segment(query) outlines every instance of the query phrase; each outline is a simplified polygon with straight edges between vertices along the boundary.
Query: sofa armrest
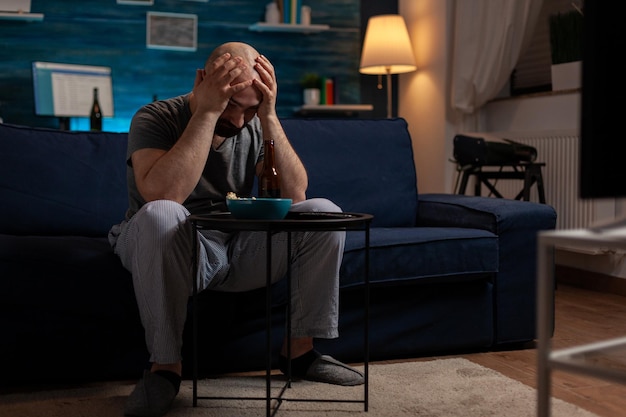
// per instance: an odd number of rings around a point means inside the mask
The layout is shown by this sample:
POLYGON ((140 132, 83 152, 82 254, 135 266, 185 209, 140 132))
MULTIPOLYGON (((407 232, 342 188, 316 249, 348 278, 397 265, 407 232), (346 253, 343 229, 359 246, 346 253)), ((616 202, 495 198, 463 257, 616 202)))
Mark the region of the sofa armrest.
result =
POLYGON ((538 231, 554 229, 556 224, 556 212, 551 206, 532 202, 486 197, 445 194, 419 194, 417 220, 418 226, 452 227, 475 228, 490 231, 498 236, 498 271, 494 278, 495 308, 498 317, 494 331, 494 338, 497 344, 503 345, 530 340, 536 337, 536 244, 538 231))
POLYGON ((435 227, 454 227, 475 228, 489 231, 497 235, 504 233, 508 230, 523 229, 533 231, 554 229, 556 222, 556 212, 550 205, 507 199, 449 194, 420 194, 418 202, 417 225, 435 227))

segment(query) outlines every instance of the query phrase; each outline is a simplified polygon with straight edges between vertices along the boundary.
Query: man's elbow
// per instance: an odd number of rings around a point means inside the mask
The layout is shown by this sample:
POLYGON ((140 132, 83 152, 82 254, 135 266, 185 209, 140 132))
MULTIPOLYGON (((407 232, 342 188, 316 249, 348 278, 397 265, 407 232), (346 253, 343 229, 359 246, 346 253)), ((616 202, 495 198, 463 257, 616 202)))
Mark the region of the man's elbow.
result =
POLYGON ((144 200, 148 202, 159 200, 165 200, 174 201, 180 204, 183 204, 187 197, 181 193, 170 190, 166 190, 158 188, 152 189, 140 189, 139 191, 144 200))

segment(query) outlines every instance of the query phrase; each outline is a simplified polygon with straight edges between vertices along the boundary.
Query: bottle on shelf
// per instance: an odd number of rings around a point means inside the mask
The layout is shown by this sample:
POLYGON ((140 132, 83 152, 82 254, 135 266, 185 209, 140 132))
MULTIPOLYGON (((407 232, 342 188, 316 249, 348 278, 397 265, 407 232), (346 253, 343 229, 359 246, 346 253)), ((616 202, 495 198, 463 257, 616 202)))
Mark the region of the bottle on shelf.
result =
POLYGON ((279 24, 280 22, 280 13, 276 2, 271 2, 266 5, 265 20, 266 23, 271 24, 279 24))
POLYGON ((303 5, 300 12, 301 16, 301 24, 307 26, 311 24, 311 7, 309 6, 303 5))
POLYGON ((100 105, 98 99, 98 88, 93 88, 93 101, 91 110, 90 115, 90 131, 102 131, 102 113, 100 105))
POLYGON ((264 156, 263 169, 259 181, 259 197, 264 198, 281 198, 280 181, 280 176, 275 165, 274 142, 271 138, 264 141, 264 156))

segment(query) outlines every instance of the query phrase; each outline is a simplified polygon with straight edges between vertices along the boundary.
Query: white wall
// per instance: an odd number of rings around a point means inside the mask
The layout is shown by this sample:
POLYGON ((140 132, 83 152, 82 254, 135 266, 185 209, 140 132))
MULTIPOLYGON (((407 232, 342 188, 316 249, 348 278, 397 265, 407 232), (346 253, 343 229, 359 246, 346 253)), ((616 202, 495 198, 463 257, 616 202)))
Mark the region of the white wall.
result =
POLYGON ((448 17, 452 0, 399 0, 399 13, 404 16, 412 43, 418 67, 416 72, 399 75, 399 116, 407 120, 413 141, 413 147, 417 173, 419 193, 444 192, 452 192, 452 179, 455 172, 454 165, 448 161, 452 154, 453 125, 448 122, 446 111, 449 96, 447 84, 449 30, 448 17))
POLYGON ((482 113, 483 131, 516 131, 569 130, 579 130, 580 110, 580 93, 554 94, 529 97, 501 99, 492 102, 486 105, 482 113))

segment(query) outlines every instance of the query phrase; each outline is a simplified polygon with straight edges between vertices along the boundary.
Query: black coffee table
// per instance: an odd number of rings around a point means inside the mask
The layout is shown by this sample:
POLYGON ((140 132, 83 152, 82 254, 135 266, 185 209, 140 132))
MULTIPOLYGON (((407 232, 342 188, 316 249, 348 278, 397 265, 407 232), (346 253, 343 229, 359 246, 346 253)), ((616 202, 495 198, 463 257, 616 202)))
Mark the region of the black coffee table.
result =
MULTIPOLYGON (((197 399, 242 400, 264 400, 266 404, 266 417, 275 415, 283 400, 311 402, 337 402, 360 403, 364 404, 364 411, 368 411, 369 363, 369 270, 370 226, 373 215, 361 213, 289 212, 284 220, 260 220, 236 219, 229 213, 222 213, 190 216, 189 219, 197 230, 246 231, 266 232, 267 240, 266 283, 266 395, 262 397, 229 397, 199 396, 197 392, 198 371, 197 334, 198 330, 197 303, 198 288, 196 279, 198 270, 196 250, 193 251, 193 270, 192 274, 193 290, 193 308, 192 312, 193 326, 193 363, 193 406, 197 407, 197 399), (272 348, 271 337, 271 269, 272 234, 285 231, 288 235, 287 245, 288 259, 291 259, 291 232, 300 231, 343 231, 364 231, 365 246, 364 309, 364 399, 307 399, 283 397, 292 382, 290 368, 287 373, 287 380, 277 396, 272 396, 271 389, 272 348), (271 400, 277 400, 277 405, 272 409, 271 400)), ((291 298, 289 297, 286 314, 287 340, 291 340, 291 298)), ((289 261, 287 272, 287 293, 291 294, 291 264, 289 261)), ((197 248, 198 240, 197 233, 193 233, 193 247, 197 248)))

